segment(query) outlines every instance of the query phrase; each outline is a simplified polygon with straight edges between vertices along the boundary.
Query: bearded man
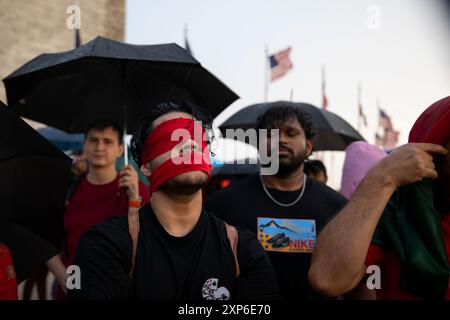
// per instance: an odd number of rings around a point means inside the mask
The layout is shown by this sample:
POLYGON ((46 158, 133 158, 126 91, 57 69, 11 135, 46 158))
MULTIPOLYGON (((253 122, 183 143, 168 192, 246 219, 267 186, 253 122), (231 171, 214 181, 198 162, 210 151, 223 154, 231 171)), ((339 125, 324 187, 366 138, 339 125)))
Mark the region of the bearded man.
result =
POLYGON ((273 175, 263 174, 263 167, 260 173, 252 175, 237 183, 212 195, 206 202, 206 208, 228 223, 246 228, 255 233, 257 238, 268 253, 276 274, 282 299, 322 299, 326 298, 313 291, 307 277, 312 255, 318 233, 332 217, 336 213, 346 204, 346 199, 332 189, 310 177, 304 173, 304 162, 312 154, 314 134, 310 116, 299 109, 284 102, 279 102, 258 118, 255 128, 258 132, 265 129, 269 134, 265 137, 261 133, 258 147, 261 155, 261 150, 269 150, 271 160, 270 167, 276 167, 273 162, 278 160, 278 171, 273 175))

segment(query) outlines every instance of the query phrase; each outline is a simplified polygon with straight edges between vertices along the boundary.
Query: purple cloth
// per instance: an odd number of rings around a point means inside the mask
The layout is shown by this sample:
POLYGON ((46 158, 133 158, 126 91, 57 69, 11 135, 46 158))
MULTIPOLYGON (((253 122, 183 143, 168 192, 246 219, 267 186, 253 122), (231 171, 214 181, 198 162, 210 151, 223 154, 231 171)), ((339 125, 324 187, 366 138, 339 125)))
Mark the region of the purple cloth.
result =
POLYGON ((377 163, 387 155, 384 151, 375 146, 362 141, 358 141, 349 145, 346 149, 346 156, 343 169, 343 173, 341 183, 341 194, 349 199, 358 186, 361 181, 364 177, 369 169, 373 167, 377 163))

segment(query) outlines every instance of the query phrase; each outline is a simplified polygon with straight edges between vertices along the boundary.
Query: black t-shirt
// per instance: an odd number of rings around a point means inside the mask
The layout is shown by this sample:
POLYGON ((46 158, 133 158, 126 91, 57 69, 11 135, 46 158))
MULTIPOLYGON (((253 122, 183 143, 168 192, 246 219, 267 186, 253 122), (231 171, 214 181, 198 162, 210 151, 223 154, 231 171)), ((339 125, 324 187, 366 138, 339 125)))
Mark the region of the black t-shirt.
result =
MULTIPOLYGON (((256 174, 248 177, 235 185, 212 194, 207 200, 205 206, 207 210, 230 224, 243 227, 257 234, 257 238, 268 253, 278 279, 280 294, 283 299, 325 299, 310 288, 307 276, 311 260, 311 253, 314 247, 317 235, 329 220, 346 204, 347 200, 337 192, 314 179, 308 178, 303 196, 297 203, 289 207, 280 206, 270 199, 263 189, 260 177, 256 174)), ((267 188, 274 199, 283 204, 291 203, 299 196, 300 190, 294 191, 283 191, 267 188)))
POLYGON ((133 276, 131 280, 128 275, 131 267, 132 241, 129 234, 127 217, 113 217, 95 226, 82 236, 77 251, 75 262, 81 269, 81 289, 73 289, 69 291, 69 299, 155 299, 160 300, 183 299, 193 300, 210 299, 279 299, 276 278, 267 255, 251 233, 238 227, 238 257, 241 276, 236 280, 236 266, 224 222, 204 211, 200 215, 199 221, 190 233, 182 237, 175 237, 168 234, 154 214, 149 203, 140 210, 140 229, 133 276))

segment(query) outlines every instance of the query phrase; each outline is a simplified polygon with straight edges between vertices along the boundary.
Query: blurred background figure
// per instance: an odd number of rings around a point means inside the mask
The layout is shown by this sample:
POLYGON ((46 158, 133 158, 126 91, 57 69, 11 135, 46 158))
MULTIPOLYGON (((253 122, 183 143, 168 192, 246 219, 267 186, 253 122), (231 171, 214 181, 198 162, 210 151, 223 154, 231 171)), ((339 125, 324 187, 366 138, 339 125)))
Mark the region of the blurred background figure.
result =
POLYGON ((349 199, 358 186, 361 181, 364 177, 369 169, 373 167, 377 163, 387 155, 387 153, 376 146, 363 141, 358 141, 349 145, 346 150, 346 155, 344 163, 343 172, 341 183, 341 194, 349 199))
POLYGON ((313 178, 320 182, 326 184, 328 179, 326 168, 323 162, 319 160, 306 160, 304 164, 304 173, 308 176, 313 178))
POLYGON ((17 300, 18 298, 17 281, 14 268, 12 259, 11 254, 8 247, 0 243, 0 300, 17 300))

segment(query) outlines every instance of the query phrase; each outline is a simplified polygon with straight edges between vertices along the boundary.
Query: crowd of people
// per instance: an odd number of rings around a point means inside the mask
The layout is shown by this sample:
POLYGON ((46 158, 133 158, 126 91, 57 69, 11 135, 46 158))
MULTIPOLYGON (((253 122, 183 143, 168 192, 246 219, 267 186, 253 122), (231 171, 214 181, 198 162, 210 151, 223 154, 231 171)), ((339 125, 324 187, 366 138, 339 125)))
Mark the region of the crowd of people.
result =
MULTIPOLYGON (((255 130, 278 130, 277 149, 272 151, 273 136, 260 136, 257 147, 277 153, 278 170, 274 175, 252 174, 208 196, 204 191, 212 176, 209 149, 212 120, 205 109, 189 102, 157 104, 142 120, 131 140, 131 153, 142 175, 148 179, 148 187, 140 181, 136 169, 129 164, 116 171, 116 161, 124 152, 122 128, 114 122, 96 121, 86 131, 83 151, 74 164, 64 212, 64 241, 58 249, 44 244, 41 249, 47 261, 43 268, 54 273, 57 285, 55 298, 62 299, 251 300, 408 299, 449 299, 450 218, 450 96, 429 106, 416 121, 409 135, 409 143, 387 153, 363 141, 354 142, 347 147, 341 188, 339 192, 327 186, 327 170, 321 161, 308 159, 314 151, 315 134, 309 114, 291 106, 280 106, 267 110, 255 123, 255 130), (73 264, 81 269, 80 286, 71 287, 66 268, 73 264), (371 270, 379 271, 380 285, 368 286, 371 270), (189 132, 189 138, 181 141, 172 138, 177 129, 189 132), (201 127, 202 139, 196 139, 198 123, 201 127)), ((18 299, 17 282, 14 275, 14 262, 7 246, 0 244, 0 299, 18 299)))

